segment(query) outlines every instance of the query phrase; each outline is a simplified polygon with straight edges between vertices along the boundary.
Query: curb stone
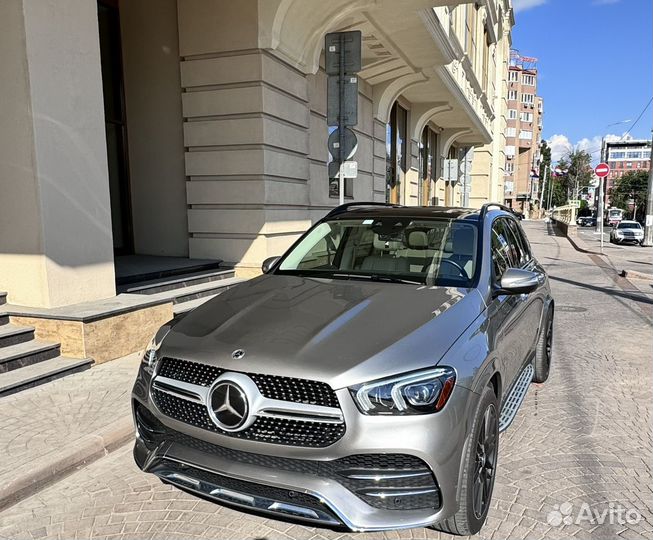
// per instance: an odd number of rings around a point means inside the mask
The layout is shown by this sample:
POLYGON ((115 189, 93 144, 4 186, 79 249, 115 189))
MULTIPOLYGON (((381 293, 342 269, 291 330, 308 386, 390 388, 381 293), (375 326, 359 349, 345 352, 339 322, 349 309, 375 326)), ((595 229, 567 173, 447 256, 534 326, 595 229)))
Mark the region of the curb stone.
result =
POLYGON ((18 468, 12 480, 0 487, 0 511, 31 495, 46 485, 58 480, 79 468, 102 457, 126 443, 135 436, 131 414, 122 417, 94 433, 82 436, 63 448, 55 450, 35 463, 28 463, 18 468))
POLYGON ((653 274, 631 270, 626 269, 622 269, 619 273, 620 277, 631 278, 644 279, 649 280, 653 280, 653 274))

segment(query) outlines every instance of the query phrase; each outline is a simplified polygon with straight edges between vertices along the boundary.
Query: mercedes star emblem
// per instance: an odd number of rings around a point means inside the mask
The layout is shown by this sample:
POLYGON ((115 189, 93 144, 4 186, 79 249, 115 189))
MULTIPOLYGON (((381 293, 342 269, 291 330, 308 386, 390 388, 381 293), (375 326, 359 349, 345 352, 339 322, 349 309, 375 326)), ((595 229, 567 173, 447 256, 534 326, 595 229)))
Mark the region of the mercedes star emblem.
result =
POLYGON ((247 421, 249 409, 248 401, 244 392, 239 386, 230 381, 225 381, 216 385, 213 390, 210 397, 210 406, 213 419, 219 427, 228 431, 237 431, 247 421))
POLYGON ((242 359, 245 355, 245 351, 242 349, 237 349, 232 352, 232 359, 238 360, 242 359))

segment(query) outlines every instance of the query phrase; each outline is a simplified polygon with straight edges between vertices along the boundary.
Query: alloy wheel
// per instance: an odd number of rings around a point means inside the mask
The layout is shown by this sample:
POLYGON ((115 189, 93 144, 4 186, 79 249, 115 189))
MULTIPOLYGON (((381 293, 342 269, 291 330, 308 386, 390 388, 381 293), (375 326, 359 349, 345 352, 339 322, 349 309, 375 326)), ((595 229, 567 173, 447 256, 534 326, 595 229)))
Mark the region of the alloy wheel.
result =
POLYGON ((476 518, 480 518, 485 515, 490 501, 496 468, 498 443, 498 417, 495 406, 492 403, 486 410, 483 416, 482 424, 477 437, 476 448, 476 455, 474 467, 473 486, 473 508, 476 518))

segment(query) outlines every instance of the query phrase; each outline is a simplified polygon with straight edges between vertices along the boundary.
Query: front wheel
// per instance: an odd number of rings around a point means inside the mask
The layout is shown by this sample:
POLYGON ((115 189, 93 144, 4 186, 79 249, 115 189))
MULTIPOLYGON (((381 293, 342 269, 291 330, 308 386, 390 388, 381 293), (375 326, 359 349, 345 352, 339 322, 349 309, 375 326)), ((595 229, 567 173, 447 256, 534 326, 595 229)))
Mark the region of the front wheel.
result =
POLYGON ((457 535, 473 535, 480 531, 485 522, 490 505, 496 473, 498 451, 499 433, 498 429, 499 411, 498 400, 491 386, 487 386, 481 395, 468 441, 461 465, 462 469, 462 481, 460 487, 458 512, 451 517, 433 526, 436 530, 457 535))

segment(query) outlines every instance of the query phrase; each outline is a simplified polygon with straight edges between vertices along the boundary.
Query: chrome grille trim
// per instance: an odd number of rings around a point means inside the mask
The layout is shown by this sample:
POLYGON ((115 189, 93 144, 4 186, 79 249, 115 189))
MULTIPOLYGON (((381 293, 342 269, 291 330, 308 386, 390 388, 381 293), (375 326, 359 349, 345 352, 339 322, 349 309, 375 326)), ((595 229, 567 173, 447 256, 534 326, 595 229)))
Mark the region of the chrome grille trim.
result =
MULTIPOLYGON (((251 400, 250 406, 253 416, 324 423, 329 424, 344 424, 344 417, 342 411, 338 408, 285 401, 264 397, 260 392, 256 392, 253 396, 248 396, 251 400)), ((151 388, 174 396, 181 399, 209 407, 210 393, 212 387, 190 383, 162 376, 157 375, 153 378, 151 388)))

